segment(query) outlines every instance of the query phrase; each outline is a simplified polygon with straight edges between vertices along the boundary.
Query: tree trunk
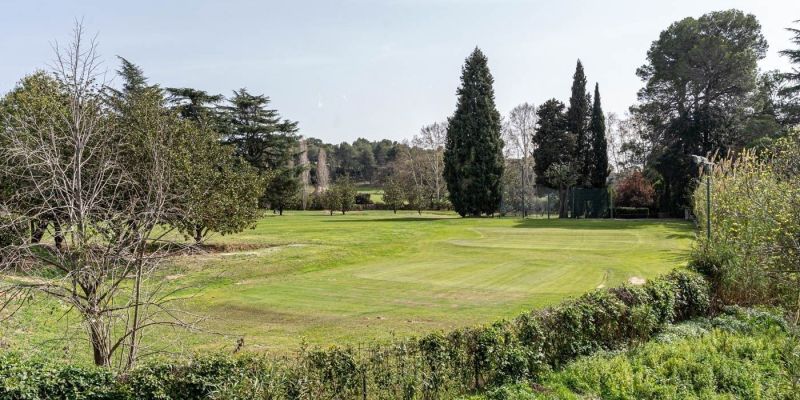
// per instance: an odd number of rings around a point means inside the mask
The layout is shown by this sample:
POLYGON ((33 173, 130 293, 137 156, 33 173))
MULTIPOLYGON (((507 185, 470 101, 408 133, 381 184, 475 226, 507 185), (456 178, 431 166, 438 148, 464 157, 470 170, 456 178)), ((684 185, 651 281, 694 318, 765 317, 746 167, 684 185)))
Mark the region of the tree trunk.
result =
POLYGON ((526 190, 526 184, 525 163, 524 158, 522 164, 522 169, 521 173, 522 177, 522 182, 521 186, 522 190, 521 192, 522 198, 522 215, 523 219, 526 218, 526 198, 525 194, 526 190))
POLYGON ((134 288, 134 295, 133 320, 131 328, 128 357, 125 370, 128 370, 133 367, 138 355, 138 344, 137 339, 140 319, 139 314, 141 292, 142 270, 142 266, 140 262, 137 266, 134 288))
POLYGON ((567 189, 565 188, 560 188, 559 191, 559 218, 567 218, 567 206, 566 208, 567 202, 567 189))
POLYGON ((48 220, 41 220, 37 222, 32 222, 31 238, 31 242, 35 244, 40 242, 47 228, 48 224, 48 220))
POLYGON ((61 250, 64 239, 60 224, 59 222, 55 221, 54 222, 54 241, 56 249, 61 250))
POLYGON ((110 365, 110 358, 107 351, 108 347, 107 342, 107 335, 103 326, 102 321, 100 316, 89 314, 91 315, 87 315, 90 338, 93 352, 93 356, 95 365, 106 367, 110 365))
POLYGON ((279 210, 279 215, 282 216, 283 214, 283 208, 281 207, 277 210, 279 210))
POLYGON ((203 227, 199 225, 198 225, 196 226, 195 227, 195 232, 194 236, 195 242, 196 245, 200 245, 202 243, 203 235, 202 236, 203 231, 203 227))

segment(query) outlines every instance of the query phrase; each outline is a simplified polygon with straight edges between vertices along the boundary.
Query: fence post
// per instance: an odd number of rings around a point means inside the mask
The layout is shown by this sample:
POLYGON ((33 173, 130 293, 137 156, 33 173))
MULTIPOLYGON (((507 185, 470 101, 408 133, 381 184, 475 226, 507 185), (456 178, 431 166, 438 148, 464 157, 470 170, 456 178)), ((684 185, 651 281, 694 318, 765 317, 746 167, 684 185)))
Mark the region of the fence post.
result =
POLYGON ((365 367, 362 373, 362 398, 363 400, 367 400, 367 382, 366 373, 366 369, 365 367))

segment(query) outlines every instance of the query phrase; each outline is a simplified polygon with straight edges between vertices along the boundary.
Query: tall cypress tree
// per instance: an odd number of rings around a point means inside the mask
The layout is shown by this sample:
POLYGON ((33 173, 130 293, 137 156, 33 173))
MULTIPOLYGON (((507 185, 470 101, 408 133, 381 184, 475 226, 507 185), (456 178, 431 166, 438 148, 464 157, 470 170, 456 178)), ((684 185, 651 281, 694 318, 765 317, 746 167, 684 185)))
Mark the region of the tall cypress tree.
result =
POLYGON ((567 122, 567 129, 575 138, 574 157, 574 165, 578 173, 578 185, 585 185, 589 184, 592 164, 590 149, 591 143, 588 137, 588 118, 590 111, 590 102, 586 90, 586 79, 583 66, 580 60, 578 60, 573 78, 571 93, 569 104, 566 114, 567 122))
POLYGON ((599 84, 596 83, 590 124, 589 129, 591 133, 591 138, 592 158, 593 164, 591 172, 591 186, 597 188, 601 188, 606 186, 606 180, 609 174, 606 135, 605 117, 602 110, 599 89, 599 84))
POLYGON ((489 70, 486 56, 476 47, 463 66, 461 77, 462 84, 457 91, 458 99, 456 110, 448 122, 447 135, 444 156, 444 174, 453 208, 462 216, 488 214, 494 213, 500 205, 501 197, 501 178, 503 174, 504 162, 502 153, 503 143, 501 136, 501 117, 495 106, 492 75, 489 70))

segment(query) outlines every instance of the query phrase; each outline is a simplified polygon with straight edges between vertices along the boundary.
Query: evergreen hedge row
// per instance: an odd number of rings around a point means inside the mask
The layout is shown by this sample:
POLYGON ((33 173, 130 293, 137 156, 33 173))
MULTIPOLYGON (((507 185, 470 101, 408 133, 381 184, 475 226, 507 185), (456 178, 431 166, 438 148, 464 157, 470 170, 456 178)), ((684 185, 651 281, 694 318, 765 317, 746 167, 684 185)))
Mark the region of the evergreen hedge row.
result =
POLYGON ((326 349, 302 350, 297 356, 279 359, 254 354, 234 356, 217 354, 199 356, 190 360, 154 361, 138 368, 125 376, 116 376, 105 369, 67 365, 51 361, 24 359, 13 353, 0 354, 0 399, 32 399, 55 398, 80 399, 320 399, 426 399, 449 398, 501 385, 522 381, 535 381, 545 373, 577 357, 601 350, 613 350, 647 340, 669 323, 706 315, 709 309, 709 286, 700 275, 686 271, 675 271, 667 275, 650 281, 642 286, 624 285, 616 288, 594 291, 552 307, 523 314, 510 321, 500 321, 488 326, 465 328, 446 333, 433 333, 422 337, 356 348, 337 346, 326 349))

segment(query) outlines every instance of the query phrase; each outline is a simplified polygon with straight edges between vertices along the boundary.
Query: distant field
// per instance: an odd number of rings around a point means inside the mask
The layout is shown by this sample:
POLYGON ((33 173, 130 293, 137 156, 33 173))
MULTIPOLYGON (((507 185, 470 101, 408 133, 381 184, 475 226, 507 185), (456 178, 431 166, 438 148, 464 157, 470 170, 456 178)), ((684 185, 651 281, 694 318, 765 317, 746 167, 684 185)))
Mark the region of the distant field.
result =
MULTIPOLYGON (((486 322, 513 316, 530 308, 544 306, 601 286, 615 285, 633 278, 649 278, 683 265, 694 234, 690 225, 680 221, 526 220, 507 218, 461 219, 450 213, 397 213, 387 211, 328 216, 326 212, 293 212, 264 218, 255 229, 236 235, 213 238, 212 243, 230 247, 223 252, 181 257, 170 262, 174 265, 162 277, 171 287, 192 286, 194 297, 183 304, 187 310, 210 317, 204 326, 206 333, 160 332, 151 336, 151 343, 174 346, 163 338, 180 338, 180 345, 195 349, 232 348, 238 336, 244 336, 247 349, 283 352, 296 350, 303 340, 313 344, 356 343, 486 322)), ((43 348, 65 354, 78 345, 73 341, 44 341, 64 334, 66 327, 78 323, 70 312, 56 323, 43 322, 65 313, 63 307, 41 302, 12 321, 0 323, 0 345, 43 348)))
POLYGON ((379 187, 365 186, 361 186, 356 189, 360 193, 366 193, 370 194, 370 199, 375 203, 383 203, 383 189, 379 187))

